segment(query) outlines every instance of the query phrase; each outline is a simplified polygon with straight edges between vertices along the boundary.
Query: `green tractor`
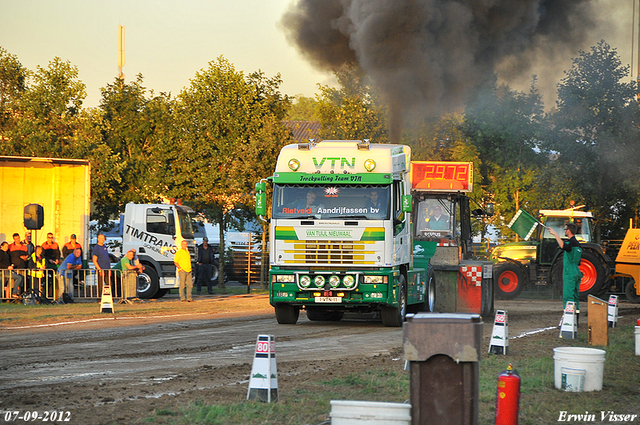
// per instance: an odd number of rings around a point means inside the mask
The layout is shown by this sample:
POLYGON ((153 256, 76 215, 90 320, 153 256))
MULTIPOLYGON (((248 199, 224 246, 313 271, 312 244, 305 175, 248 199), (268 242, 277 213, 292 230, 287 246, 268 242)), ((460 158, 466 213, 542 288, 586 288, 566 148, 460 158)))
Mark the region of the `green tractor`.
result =
POLYGON ((611 260, 605 253, 601 245, 592 242, 592 226, 593 216, 591 212, 578 211, 574 208, 564 210, 540 210, 538 219, 544 226, 536 226, 528 240, 500 245, 493 249, 490 257, 494 264, 495 296, 502 299, 514 299, 526 288, 554 284, 562 294, 563 281, 562 277, 563 261, 562 251, 547 228, 552 228, 562 235, 565 223, 573 222, 579 227, 576 237, 584 250, 579 268, 583 275, 580 286, 580 298, 585 300, 588 295, 597 295, 603 291, 609 275, 613 269, 611 260))

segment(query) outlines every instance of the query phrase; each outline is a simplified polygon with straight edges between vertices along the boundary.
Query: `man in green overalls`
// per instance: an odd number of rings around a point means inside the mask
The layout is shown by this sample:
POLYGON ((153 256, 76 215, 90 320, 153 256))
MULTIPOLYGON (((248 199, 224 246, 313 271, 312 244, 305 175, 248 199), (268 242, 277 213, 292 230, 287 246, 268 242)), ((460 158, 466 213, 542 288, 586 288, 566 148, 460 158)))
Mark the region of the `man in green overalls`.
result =
POLYGON ((579 291, 582 274, 579 268, 582 253, 582 249, 579 244, 575 236, 577 232, 577 227, 575 223, 567 223, 564 229, 565 235, 569 241, 564 241, 555 230, 549 228, 549 232, 555 237, 560 247, 564 251, 563 258, 563 308, 566 308, 566 304, 569 300, 575 302, 576 308, 576 313, 579 313, 579 291))

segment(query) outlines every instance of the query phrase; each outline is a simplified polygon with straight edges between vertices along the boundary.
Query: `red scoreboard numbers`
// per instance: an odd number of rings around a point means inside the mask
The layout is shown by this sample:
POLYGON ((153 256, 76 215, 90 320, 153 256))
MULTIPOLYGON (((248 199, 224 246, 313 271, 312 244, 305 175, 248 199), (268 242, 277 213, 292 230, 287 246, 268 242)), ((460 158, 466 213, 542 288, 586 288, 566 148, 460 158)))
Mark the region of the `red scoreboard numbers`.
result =
POLYGON ((432 161, 411 161, 411 176, 412 188, 429 191, 450 192, 471 192, 473 189, 473 162, 454 162, 432 161))

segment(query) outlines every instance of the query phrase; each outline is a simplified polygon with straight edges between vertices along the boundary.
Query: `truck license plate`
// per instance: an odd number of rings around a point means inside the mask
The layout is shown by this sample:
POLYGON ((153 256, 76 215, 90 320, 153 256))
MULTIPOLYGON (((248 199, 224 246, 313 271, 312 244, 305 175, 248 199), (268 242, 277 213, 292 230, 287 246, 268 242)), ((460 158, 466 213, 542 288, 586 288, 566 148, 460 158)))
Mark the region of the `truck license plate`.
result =
POLYGON ((342 298, 340 297, 315 297, 315 302, 318 303, 341 303, 342 298))

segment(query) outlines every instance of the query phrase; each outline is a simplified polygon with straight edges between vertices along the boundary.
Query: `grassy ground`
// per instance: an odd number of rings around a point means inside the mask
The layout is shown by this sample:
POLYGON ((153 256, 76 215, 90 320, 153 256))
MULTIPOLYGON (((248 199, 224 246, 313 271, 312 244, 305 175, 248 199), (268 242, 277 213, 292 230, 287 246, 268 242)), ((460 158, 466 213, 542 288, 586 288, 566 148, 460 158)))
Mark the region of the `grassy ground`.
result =
MULTIPOLYGON (((559 340, 557 329, 534 336, 512 341, 510 356, 484 354, 480 364, 479 407, 479 423, 483 425, 494 424, 498 374, 511 362, 522 380, 519 420, 520 425, 533 425, 557 423, 564 411, 565 415, 594 414, 595 421, 571 421, 577 423, 611 423, 607 420, 601 421, 601 412, 613 411, 617 414, 640 415, 640 367, 638 358, 634 354, 634 325, 628 324, 610 330, 610 346, 604 347, 606 354, 603 391, 575 393, 556 390, 554 384, 553 348, 560 346, 588 346, 586 332, 581 332, 576 340, 559 340)), ((279 384, 280 400, 276 403, 242 402, 227 404, 215 404, 199 401, 181 409, 163 409, 145 419, 143 423, 164 424, 330 424, 330 401, 335 399, 401 402, 409 401, 409 373, 403 370, 403 361, 380 358, 371 364, 358 368, 356 363, 350 373, 327 376, 325 371, 313 376, 299 376, 294 379, 282 379, 279 384)), ((628 419, 621 423, 640 423, 639 415, 633 420, 628 419)))

